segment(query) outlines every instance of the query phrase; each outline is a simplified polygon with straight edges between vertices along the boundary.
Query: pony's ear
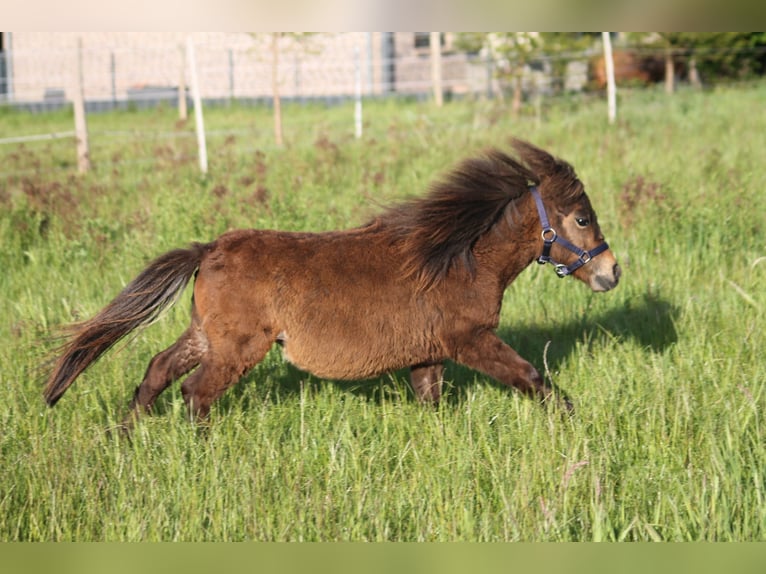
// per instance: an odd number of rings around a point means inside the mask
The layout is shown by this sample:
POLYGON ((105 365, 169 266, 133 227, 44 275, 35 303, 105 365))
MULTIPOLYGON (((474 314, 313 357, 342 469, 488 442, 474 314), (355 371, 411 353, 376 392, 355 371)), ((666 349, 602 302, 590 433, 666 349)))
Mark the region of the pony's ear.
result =
POLYGON ((513 138, 511 144, 518 154, 523 163, 539 178, 543 179, 552 175, 559 171, 559 160, 544 150, 524 140, 513 138))
POLYGON ((548 188, 547 194, 555 193, 561 201, 569 201, 578 199, 583 194, 583 188, 572 166, 565 161, 552 155, 528 142, 514 138, 511 143, 517 152, 520 158, 539 180, 541 185, 548 188))

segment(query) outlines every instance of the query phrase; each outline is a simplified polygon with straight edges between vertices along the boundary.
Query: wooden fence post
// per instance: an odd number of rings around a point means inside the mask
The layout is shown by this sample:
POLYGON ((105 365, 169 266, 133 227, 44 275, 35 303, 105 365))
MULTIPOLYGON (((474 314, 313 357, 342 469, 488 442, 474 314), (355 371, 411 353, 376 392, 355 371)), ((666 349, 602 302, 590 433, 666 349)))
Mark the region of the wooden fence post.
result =
POLYGON ((431 71, 432 83, 434 98, 436 106, 443 107, 443 90, 442 83, 441 32, 430 32, 431 71))
POLYGON ((83 173, 89 172, 90 167, 89 148, 87 124, 83 87, 83 49, 82 38, 78 38, 77 42, 76 61, 73 94, 73 102, 78 172, 83 173))
POLYGON ((111 89, 112 103, 113 109, 116 109, 117 105, 116 73, 116 59, 115 54, 112 50, 110 53, 110 69, 111 89))

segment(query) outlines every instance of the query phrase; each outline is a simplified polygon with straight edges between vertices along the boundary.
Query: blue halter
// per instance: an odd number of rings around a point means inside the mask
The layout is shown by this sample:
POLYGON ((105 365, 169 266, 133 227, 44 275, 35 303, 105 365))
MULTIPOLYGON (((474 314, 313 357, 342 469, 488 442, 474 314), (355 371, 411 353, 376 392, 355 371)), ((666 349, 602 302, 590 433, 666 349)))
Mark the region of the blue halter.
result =
POLYGON ((536 185, 528 189, 534 197, 538 213, 542 227, 542 237, 544 242, 542 254, 538 257, 537 262, 540 264, 550 263, 554 265, 555 271, 559 277, 566 277, 598 255, 608 249, 608 245, 605 241, 590 251, 584 250, 574 245, 564 238, 558 235, 556 231, 551 227, 540 195, 536 185), (550 255, 551 248, 554 242, 558 243, 578 256, 576 261, 567 266, 552 259, 550 255))

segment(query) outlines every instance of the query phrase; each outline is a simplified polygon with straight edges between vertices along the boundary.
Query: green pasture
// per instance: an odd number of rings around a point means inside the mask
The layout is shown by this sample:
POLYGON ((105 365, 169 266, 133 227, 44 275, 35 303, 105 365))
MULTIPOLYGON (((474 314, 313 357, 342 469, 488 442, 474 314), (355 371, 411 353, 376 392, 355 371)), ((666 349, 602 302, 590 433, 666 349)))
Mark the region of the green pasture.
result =
MULTIPOLYGON (((766 541, 766 154, 766 84, 699 92, 621 92, 616 125, 608 126, 604 100, 572 98, 547 101, 516 119, 502 103, 454 100, 440 110, 425 102, 392 101, 366 102, 363 138, 353 137, 353 106, 285 106, 285 148, 274 147, 270 109, 232 106, 205 110, 210 170, 206 177, 198 172, 193 120, 180 124, 172 108, 90 115, 92 172, 77 176, 73 141, 64 139, 0 145, 0 540, 5 541, 766 541), (416 403, 403 371, 373 381, 341 382, 317 379, 286 364, 276 350, 215 405, 209 425, 201 429, 188 421, 178 385, 159 398, 155 415, 142 420, 129 440, 112 432, 152 356, 175 340, 188 322, 189 292, 156 323, 126 341, 86 372, 53 410, 43 404, 42 381, 58 327, 95 314, 156 255, 193 241, 208 241, 230 228, 257 227, 317 231, 360 225, 384 205, 426 191, 429 182, 461 158, 493 145, 506 149, 511 136, 523 137, 572 162, 585 184, 607 238, 624 270, 618 289, 597 295, 575 280, 559 280, 551 269, 533 265, 507 290, 499 334, 572 398, 577 410, 572 418, 547 409, 464 368, 448 366, 444 399, 437 409, 416 403)), ((0 108, 0 138, 72 130, 69 111, 36 115, 0 108)))

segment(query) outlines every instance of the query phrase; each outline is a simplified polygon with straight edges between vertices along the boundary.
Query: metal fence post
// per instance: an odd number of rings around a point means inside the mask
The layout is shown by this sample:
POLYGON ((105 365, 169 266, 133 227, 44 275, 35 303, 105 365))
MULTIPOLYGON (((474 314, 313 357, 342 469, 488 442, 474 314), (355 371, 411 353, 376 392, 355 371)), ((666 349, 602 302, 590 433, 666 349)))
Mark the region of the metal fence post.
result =
POLYGON ((191 36, 187 37, 187 47, 189 67, 190 68, 191 86, 193 96, 195 116, 195 126, 198 144, 200 169, 203 174, 207 174, 208 168, 208 164, 204 123, 201 98, 193 43, 191 36))
POLYGON ((604 51, 605 70, 607 78, 608 117, 610 123, 614 123, 616 116, 616 89, 613 59, 610 32, 602 32, 603 45, 604 51))

